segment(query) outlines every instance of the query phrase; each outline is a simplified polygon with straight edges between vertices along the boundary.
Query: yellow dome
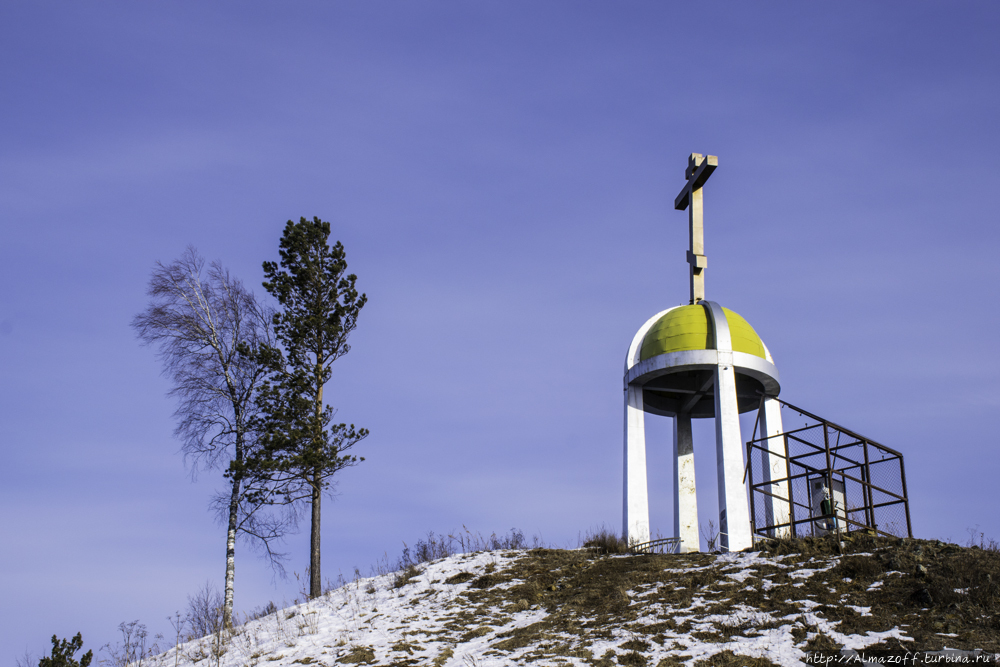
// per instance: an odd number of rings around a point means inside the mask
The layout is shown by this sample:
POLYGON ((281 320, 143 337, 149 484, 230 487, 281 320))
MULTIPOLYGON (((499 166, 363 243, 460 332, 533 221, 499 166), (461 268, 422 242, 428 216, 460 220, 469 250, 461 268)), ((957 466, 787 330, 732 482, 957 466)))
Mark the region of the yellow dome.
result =
MULTIPOLYGON (((710 323, 706 308, 700 305, 689 305, 670 310, 653 325, 644 337, 640 351, 640 361, 662 354, 680 351, 714 349, 710 323)), ((750 354, 766 359, 763 343, 752 327, 743 317, 727 308, 723 308, 730 331, 733 351, 750 354)))

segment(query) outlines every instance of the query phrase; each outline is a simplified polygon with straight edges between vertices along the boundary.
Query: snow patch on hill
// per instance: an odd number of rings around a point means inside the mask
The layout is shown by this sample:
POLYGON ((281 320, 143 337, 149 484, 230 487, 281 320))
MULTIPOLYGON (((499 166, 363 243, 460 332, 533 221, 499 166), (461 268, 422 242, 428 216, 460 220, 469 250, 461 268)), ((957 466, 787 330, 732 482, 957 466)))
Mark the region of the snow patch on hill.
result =
MULTIPOLYGON (((581 609, 581 613, 552 623, 552 606, 534 603, 517 593, 526 583, 522 569, 533 552, 496 551, 457 555, 422 565, 419 573, 404 583, 397 573, 358 579, 318 598, 245 623, 228 636, 209 637, 184 644, 158 657, 162 665, 237 667, 260 665, 275 667, 315 664, 435 665, 441 667, 499 667, 519 664, 590 665, 616 658, 623 663, 655 665, 667 657, 690 664, 725 651, 769 660, 778 665, 798 665, 806 656, 804 645, 811 636, 824 635, 846 648, 862 649, 892 637, 908 639, 898 626, 883 632, 840 633, 838 623, 815 611, 819 604, 805 596, 778 610, 767 611, 736 602, 720 603, 717 588, 753 584, 766 591, 770 579, 757 577, 759 571, 785 571, 797 587, 837 564, 837 557, 811 559, 805 568, 783 562, 787 557, 745 553, 704 556, 703 564, 682 568, 662 568, 664 581, 674 574, 704 573, 715 581, 683 598, 686 604, 671 604, 658 595, 664 582, 627 588, 621 603, 629 623, 607 623, 581 609)), ((586 568, 596 561, 582 551, 570 568, 586 568)), ((564 584, 552 583, 553 592, 564 584)))

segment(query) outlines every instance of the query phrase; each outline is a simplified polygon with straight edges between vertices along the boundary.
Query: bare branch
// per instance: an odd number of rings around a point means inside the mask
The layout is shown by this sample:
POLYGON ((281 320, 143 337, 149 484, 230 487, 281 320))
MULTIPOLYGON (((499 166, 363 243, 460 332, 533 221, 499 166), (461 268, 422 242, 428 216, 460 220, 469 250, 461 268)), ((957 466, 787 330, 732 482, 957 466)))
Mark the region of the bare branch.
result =
POLYGON ((198 470, 224 468, 230 489, 217 497, 212 506, 224 515, 227 526, 227 561, 224 617, 227 627, 232 621, 232 611, 235 543, 238 536, 251 544, 280 569, 282 555, 272 548, 295 523, 295 512, 279 510, 272 516, 263 510, 280 491, 281 480, 276 481, 245 465, 263 445, 256 397, 270 372, 258 351, 276 346, 272 331, 273 309, 267 307, 217 262, 208 267, 193 247, 188 247, 181 258, 169 264, 156 263, 148 285, 149 306, 131 321, 141 342, 156 347, 164 373, 174 383, 169 394, 177 399, 175 435, 181 440, 185 461, 192 464, 192 475, 198 470))

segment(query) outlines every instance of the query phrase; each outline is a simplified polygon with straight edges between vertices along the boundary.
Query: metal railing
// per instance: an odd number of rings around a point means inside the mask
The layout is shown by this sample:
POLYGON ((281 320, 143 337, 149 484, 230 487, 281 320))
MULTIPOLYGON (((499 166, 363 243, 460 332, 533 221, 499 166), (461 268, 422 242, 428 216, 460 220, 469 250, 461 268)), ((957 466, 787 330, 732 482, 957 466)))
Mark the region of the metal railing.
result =
POLYGON ((681 538, 677 537, 671 537, 630 545, 629 551, 633 553, 648 554, 670 554, 679 553, 681 544, 681 538))
POLYGON ((912 536, 903 457, 901 453, 779 399, 773 399, 806 420, 803 427, 788 429, 779 435, 751 439, 747 444, 747 476, 749 480, 751 524, 755 537, 772 537, 838 534, 862 530, 885 536, 912 536))

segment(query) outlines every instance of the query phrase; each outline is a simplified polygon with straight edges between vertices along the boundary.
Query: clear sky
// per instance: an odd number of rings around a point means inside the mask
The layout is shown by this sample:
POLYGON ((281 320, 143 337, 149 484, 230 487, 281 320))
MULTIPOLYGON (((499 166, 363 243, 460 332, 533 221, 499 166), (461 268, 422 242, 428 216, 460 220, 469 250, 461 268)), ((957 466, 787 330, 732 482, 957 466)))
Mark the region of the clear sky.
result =
MULTIPOLYGON (((221 475, 203 472, 193 483, 172 435, 174 407, 153 350, 139 345, 128 323, 146 304, 145 288, 154 260, 171 261, 190 243, 261 292, 261 262, 274 259, 285 220, 314 215, 330 221, 370 302, 326 392, 342 420, 370 428, 363 466, 344 472, 323 517, 324 573, 349 575, 433 531, 520 529, 554 544, 575 546, 580 532, 621 522, 622 367, 633 332, 654 312, 687 301, 686 215, 672 208, 689 152, 718 154, 720 167, 706 188, 707 294, 747 318, 766 342, 782 375, 782 397, 905 453, 916 536, 966 542, 973 527, 1000 539, 996 500, 998 389, 998 209, 1000 198, 1000 6, 993 2, 551 2, 6 2, 0 4, 0 469, 0 661, 47 649, 49 636, 83 633, 86 648, 112 641, 117 624, 139 618, 154 632, 169 632, 166 618, 206 581, 223 582, 225 535, 206 508, 221 475)), ((670 421, 650 417, 650 508, 654 530, 670 534, 670 421)), ((278 579, 246 549, 237 552, 237 610, 293 598, 302 584, 278 579)), ((712 424, 699 423, 695 435, 703 522, 715 512, 712 424)), ((305 571, 308 530, 288 539, 289 571, 305 571)))

